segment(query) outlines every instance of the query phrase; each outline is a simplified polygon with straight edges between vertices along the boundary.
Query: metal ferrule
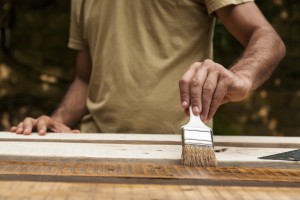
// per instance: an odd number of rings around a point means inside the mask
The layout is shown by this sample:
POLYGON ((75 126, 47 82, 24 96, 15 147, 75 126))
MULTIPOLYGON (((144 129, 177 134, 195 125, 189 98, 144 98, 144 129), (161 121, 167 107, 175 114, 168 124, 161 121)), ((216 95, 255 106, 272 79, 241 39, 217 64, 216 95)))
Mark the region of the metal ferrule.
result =
POLYGON ((213 147, 213 133, 211 129, 196 128, 190 127, 182 127, 182 137, 183 145, 188 145, 186 144, 192 145, 205 146, 209 146, 213 147))

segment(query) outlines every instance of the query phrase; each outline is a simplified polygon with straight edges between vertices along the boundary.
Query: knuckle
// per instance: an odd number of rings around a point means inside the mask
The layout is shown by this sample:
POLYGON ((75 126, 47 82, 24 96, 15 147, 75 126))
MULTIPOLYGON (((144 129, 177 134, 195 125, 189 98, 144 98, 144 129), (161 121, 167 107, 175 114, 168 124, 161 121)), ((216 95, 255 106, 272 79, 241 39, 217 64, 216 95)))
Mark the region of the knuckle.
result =
POLYGON ((192 64, 191 65, 189 69, 190 70, 195 70, 199 69, 200 66, 201 68, 202 62, 195 62, 192 64))
POLYGON ((43 115, 38 118, 40 119, 48 119, 49 117, 45 115, 43 115))
POLYGON ((204 64, 202 65, 207 67, 212 65, 213 64, 215 63, 213 61, 209 59, 205 59, 203 63, 204 64))
POLYGON ((31 121, 33 119, 30 117, 26 117, 23 121, 25 122, 26 121, 31 121))
POLYGON ((189 84, 190 80, 189 82, 189 79, 182 77, 179 81, 179 85, 181 86, 185 86, 189 84))
POLYGON ((211 101, 216 102, 220 102, 222 97, 223 96, 224 96, 223 92, 222 94, 218 92, 214 92, 212 98, 213 100, 211 101))
POLYGON ((37 120, 37 123, 40 123, 38 124, 43 123, 47 123, 49 121, 49 117, 45 115, 40 116, 37 120))
POLYGON ((219 95, 220 96, 218 92, 214 92, 213 97, 214 101, 215 100, 219 99, 219 95))
POLYGON ((203 94, 209 94, 213 92, 213 85, 209 83, 208 83, 204 85, 202 91, 203 89, 203 94))
POLYGON ((203 63, 208 63, 206 64, 211 63, 214 62, 210 59, 205 59, 203 63))
POLYGON ((191 68, 194 67, 200 66, 201 64, 201 62, 194 62, 191 66, 191 68))
POLYGON ((193 86, 197 86, 201 85, 201 83, 200 79, 196 78, 193 78, 192 83, 193 86))

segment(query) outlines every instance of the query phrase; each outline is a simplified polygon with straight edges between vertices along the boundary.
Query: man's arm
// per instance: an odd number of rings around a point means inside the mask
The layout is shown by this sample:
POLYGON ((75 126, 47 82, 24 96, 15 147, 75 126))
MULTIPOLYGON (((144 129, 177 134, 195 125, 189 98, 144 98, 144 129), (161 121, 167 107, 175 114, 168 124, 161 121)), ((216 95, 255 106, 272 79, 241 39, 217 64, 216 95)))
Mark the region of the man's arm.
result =
POLYGON ((190 104, 193 106, 193 113, 201 115, 202 120, 208 120, 212 118, 219 106, 223 103, 230 101, 237 101, 245 99, 249 93, 261 85, 264 81, 268 79, 275 68, 285 54, 285 47, 282 41, 276 32, 266 20, 254 3, 251 2, 242 4, 227 6, 216 11, 216 14, 221 20, 230 33, 237 38, 238 41, 246 47, 242 55, 234 65, 229 69, 224 68, 223 66, 210 60, 194 63, 186 73, 182 77, 179 82, 182 107, 186 110, 190 104))
POLYGON ((41 135, 43 135, 49 130, 53 132, 65 132, 76 133, 80 131, 76 130, 73 130, 70 128, 77 124, 84 115, 88 113, 86 106, 87 93, 91 70, 91 65, 90 56, 87 51, 81 51, 77 53, 76 66, 76 76, 74 80, 61 103, 54 113, 50 116, 42 116, 36 119, 29 117, 25 118, 19 125, 11 128, 11 132, 15 132, 18 134, 31 134, 32 131, 35 130, 41 135))
POLYGON ((253 90, 260 86, 264 81, 268 79, 279 62, 285 56, 285 48, 284 44, 271 25, 267 21, 254 3, 246 3, 241 6, 229 6, 219 10, 216 13, 222 21, 229 32, 237 38, 246 48, 242 56, 230 69, 233 72, 248 80, 251 84, 251 90, 253 90))

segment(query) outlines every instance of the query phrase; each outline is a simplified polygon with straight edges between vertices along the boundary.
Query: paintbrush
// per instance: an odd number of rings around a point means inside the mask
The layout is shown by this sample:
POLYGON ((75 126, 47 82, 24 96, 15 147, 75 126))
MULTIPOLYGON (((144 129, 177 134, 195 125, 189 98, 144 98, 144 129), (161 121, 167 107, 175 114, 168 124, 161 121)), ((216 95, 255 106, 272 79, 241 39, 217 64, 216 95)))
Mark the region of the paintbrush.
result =
POLYGON ((190 166, 214 167, 217 167, 217 162, 213 147, 213 133, 212 129, 205 125, 201 120, 199 115, 194 115, 191 105, 189 108, 190 118, 189 123, 181 127, 182 133, 182 159, 183 165, 190 166))

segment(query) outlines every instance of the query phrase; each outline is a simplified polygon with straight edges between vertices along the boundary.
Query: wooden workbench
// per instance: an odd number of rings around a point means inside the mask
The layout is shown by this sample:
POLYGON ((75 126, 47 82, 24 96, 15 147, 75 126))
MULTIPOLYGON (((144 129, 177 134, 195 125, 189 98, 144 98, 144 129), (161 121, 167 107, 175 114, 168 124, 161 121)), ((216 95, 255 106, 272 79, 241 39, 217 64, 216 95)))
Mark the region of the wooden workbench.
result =
POLYGON ((300 164, 293 156, 284 160, 277 160, 267 157, 287 152, 297 152, 300 147, 300 138, 294 137, 259 137, 237 136, 214 136, 215 149, 219 167, 215 168, 186 167, 181 165, 181 137, 177 135, 115 134, 48 134, 44 136, 33 134, 29 136, 17 135, 12 133, 0 132, 0 199, 150 199, 283 199, 300 199, 300 164))

